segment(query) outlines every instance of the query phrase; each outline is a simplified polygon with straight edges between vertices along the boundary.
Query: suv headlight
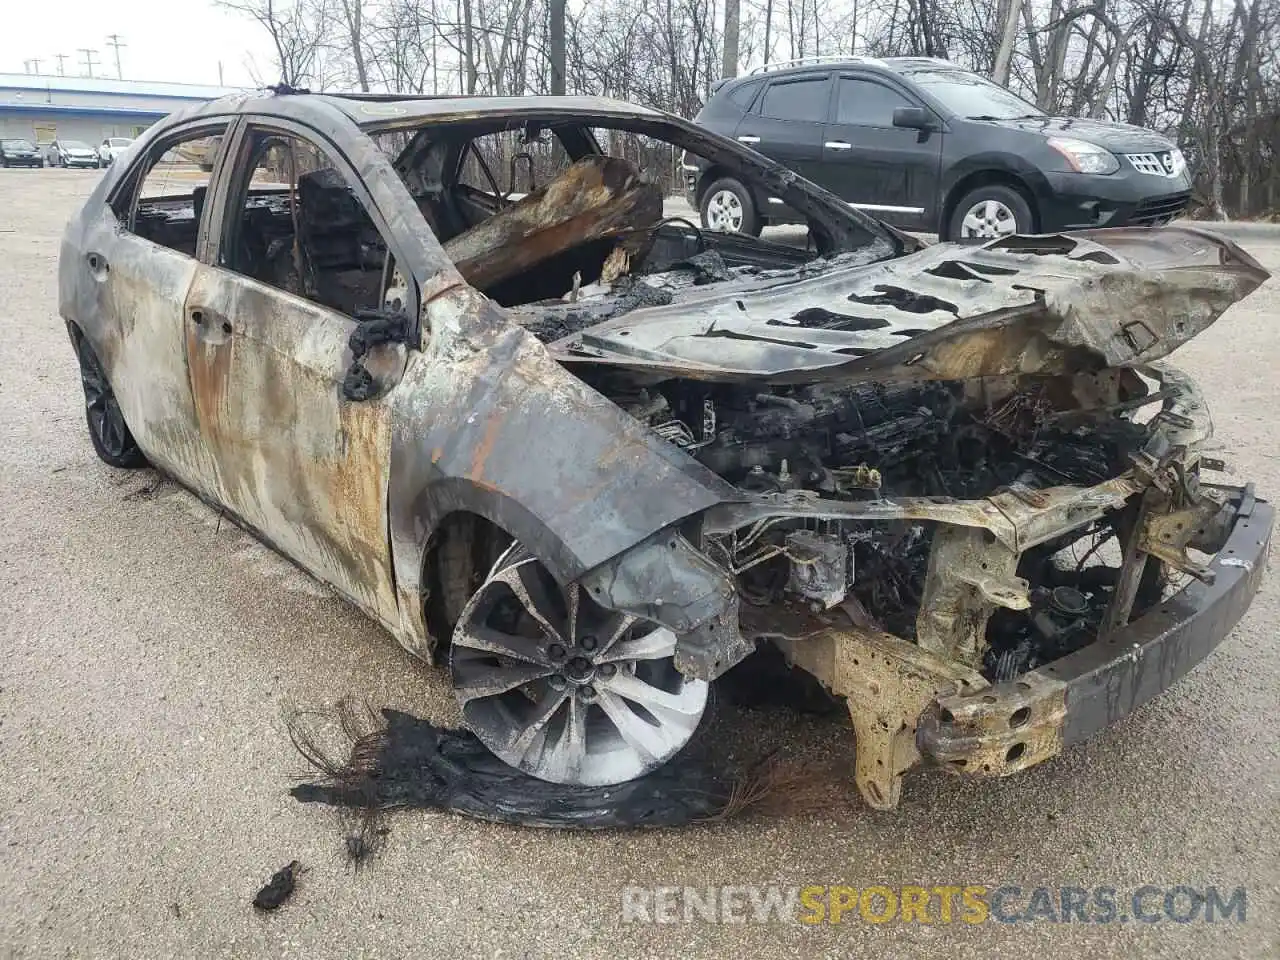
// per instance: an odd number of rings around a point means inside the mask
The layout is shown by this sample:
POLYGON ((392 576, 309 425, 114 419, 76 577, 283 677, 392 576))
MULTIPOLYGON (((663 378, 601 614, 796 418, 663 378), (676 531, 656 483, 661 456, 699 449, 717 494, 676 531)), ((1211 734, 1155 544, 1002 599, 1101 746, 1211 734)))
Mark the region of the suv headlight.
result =
POLYGON ((1120 165, 1118 159, 1110 152, 1097 144, 1073 138, 1054 138, 1047 139, 1048 145, 1063 155, 1072 169, 1077 172, 1091 174, 1110 174, 1116 172, 1120 165))
POLYGON ((1186 161, 1182 152, 1179 148, 1175 147, 1170 151, 1173 164, 1173 169, 1170 175, 1174 177, 1182 175, 1186 171, 1187 167, 1186 161))

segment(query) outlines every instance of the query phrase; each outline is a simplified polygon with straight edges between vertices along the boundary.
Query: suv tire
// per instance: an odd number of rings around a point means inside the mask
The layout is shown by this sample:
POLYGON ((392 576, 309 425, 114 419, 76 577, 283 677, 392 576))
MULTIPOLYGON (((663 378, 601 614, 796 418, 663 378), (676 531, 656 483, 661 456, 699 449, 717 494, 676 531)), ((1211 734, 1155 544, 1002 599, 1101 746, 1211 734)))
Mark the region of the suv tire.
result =
POLYGON ((1023 195, 1013 187, 1001 184, 988 184, 969 191, 954 206, 947 227, 945 239, 959 241, 989 240, 1016 233, 1029 233, 1034 231, 1035 223, 1033 212, 1023 195))
POLYGON ((734 232, 759 237, 763 225, 760 220, 749 190, 739 181, 733 178, 722 178, 713 182, 703 193, 700 205, 701 223, 704 229, 722 232, 734 232))

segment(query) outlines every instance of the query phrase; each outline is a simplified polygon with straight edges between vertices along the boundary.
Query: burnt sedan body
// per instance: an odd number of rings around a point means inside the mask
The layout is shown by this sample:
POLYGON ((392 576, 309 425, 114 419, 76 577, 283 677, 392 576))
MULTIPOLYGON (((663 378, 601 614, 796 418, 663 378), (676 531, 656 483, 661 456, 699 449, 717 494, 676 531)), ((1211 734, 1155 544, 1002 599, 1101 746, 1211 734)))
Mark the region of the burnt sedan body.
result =
POLYGON ((1201 450, 1213 427, 1196 385, 1162 360, 1261 283, 1267 273, 1231 242, 1186 226, 996 239, 982 246, 921 246, 754 152, 671 116, 611 101, 581 98, 445 99, 246 95, 210 103, 156 125, 109 171, 65 233, 60 266, 60 309, 80 361, 91 438, 101 458, 121 467, 151 464, 219 507, 367 612, 423 660, 446 661, 464 720, 503 761, 548 781, 596 786, 634 779, 676 755, 700 723, 711 682, 766 643, 847 702, 857 739, 855 783, 873 807, 896 805, 904 771, 922 759, 968 775, 1005 775, 1046 759, 1155 697, 1224 639, 1256 591, 1271 530, 1272 509, 1249 488, 1212 483, 1201 450), (646 176, 684 152, 732 169, 806 218, 806 247, 701 230, 663 212, 661 189, 646 176), (194 143, 213 157, 206 177, 182 160, 194 143))

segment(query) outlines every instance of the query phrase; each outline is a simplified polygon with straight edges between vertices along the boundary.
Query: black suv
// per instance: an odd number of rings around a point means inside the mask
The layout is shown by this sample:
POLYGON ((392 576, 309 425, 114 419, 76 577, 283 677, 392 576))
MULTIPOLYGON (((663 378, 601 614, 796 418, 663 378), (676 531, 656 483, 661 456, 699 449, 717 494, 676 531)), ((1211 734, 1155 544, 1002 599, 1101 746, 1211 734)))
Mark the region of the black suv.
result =
MULTIPOLYGON (((929 58, 824 58, 773 64, 720 85, 695 122, 745 143, 833 192, 853 206, 898 227, 939 233, 946 240, 1108 226, 1162 224, 1181 214, 1189 203, 1191 183, 1181 151, 1165 137, 1135 126, 1094 120, 1051 117, 994 82, 941 60, 929 58)), ((713 166, 689 156, 684 165, 687 192, 707 228, 756 234, 766 224, 798 220, 776 197, 750 188, 713 166)))
POLYGON ((0 167, 22 166, 35 167, 44 167, 44 162, 43 158, 29 141, 22 139, 0 139, 0 167))

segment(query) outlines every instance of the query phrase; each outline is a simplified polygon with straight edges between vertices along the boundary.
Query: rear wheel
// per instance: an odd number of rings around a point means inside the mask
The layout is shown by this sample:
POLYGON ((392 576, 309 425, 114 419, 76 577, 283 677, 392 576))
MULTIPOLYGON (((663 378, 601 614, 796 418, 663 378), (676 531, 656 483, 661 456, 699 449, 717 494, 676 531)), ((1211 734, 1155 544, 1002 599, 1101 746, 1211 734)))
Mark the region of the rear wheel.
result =
POLYGON ((674 667, 676 636, 663 626, 599 607, 579 585, 561 587, 539 561, 517 542, 503 554, 462 612, 453 635, 450 660, 453 688, 468 726, 493 753, 512 766, 546 781, 584 786, 608 785, 634 779, 666 763, 685 746, 698 725, 707 704, 708 683, 684 678, 674 667))
POLYGON ((98 456, 109 465, 122 468, 138 468, 146 465, 146 460, 130 432, 105 372, 90 344, 82 335, 73 332, 73 338, 78 356, 86 408, 86 420, 91 440, 98 456))
POLYGON ((700 211, 702 225, 705 229, 720 232, 741 233, 757 237, 760 233, 762 226, 750 192, 745 185, 733 178, 722 178, 712 183, 703 194, 700 211))
POLYGON ((974 189, 963 196, 953 209, 948 228, 947 240, 988 240, 1019 233, 1026 234, 1034 231, 1034 218, 1029 204, 1018 190, 1004 184, 991 184, 974 189))

